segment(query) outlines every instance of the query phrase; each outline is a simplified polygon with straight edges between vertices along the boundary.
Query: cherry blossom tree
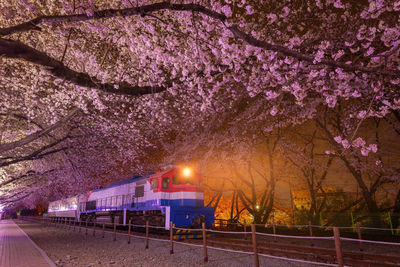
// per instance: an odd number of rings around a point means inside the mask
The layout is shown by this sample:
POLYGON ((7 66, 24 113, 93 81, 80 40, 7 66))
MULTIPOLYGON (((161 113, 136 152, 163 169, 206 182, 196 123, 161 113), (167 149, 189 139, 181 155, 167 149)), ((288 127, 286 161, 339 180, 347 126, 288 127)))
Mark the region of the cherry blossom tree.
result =
MULTIPOLYGON (((218 144, 226 131, 230 132, 227 142, 238 143, 243 129, 248 137, 314 119, 321 110, 336 110, 340 102, 362 101, 363 105, 354 105, 352 111, 340 114, 350 121, 349 116, 387 118, 399 113, 400 58, 399 1, 346 1, 334 0, 302 1, 181 1, 177 2, 139 1, 100 1, 72 0, 63 2, 26 0, 18 2, 7 0, 0 3, 0 97, 1 131, 2 183, 27 174, 31 170, 47 187, 40 185, 30 191, 43 193, 54 185, 67 185, 61 195, 71 193, 134 173, 144 173, 173 158, 177 161, 190 158, 190 153, 199 149, 207 142, 218 144), (78 115, 69 115, 76 110, 78 115)), ((15 180, 7 185, 8 200, 21 199, 28 182, 17 185, 15 180)), ((344 133, 338 131, 333 137, 364 141, 357 130, 344 133)), ((376 149, 368 145, 358 147, 365 152, 376 149)))

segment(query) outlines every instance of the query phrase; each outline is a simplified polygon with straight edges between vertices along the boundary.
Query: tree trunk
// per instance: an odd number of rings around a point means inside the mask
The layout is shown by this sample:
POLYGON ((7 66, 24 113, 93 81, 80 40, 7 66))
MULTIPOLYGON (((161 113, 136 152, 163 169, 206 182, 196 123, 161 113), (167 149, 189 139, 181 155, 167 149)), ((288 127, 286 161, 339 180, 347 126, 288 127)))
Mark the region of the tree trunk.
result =
POLYGON ((399 227, 400 211, 400 190, 399 190, 396 198, 393 211, 392 220, 393 229, 397 229, 398 225, 399 227))

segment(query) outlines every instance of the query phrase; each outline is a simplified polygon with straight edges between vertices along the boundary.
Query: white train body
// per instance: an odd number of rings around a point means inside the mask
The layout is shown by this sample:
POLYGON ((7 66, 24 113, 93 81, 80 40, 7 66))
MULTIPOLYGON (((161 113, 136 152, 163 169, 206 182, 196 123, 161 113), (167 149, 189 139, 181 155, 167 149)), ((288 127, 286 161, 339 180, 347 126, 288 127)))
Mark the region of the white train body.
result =
POLYGON ((165 171, 147 175, 143 177, 136 176, 126 180, 112 184, 108 187, 97 189, 63 200, 52 202, 49 206, 49 216, 62 217, 68 217, 77 219, 117 222, 124 224, 130 219, 137 223, 141 223, 146 219, 150 220, 154 223, 169 229, 170 220, 177 226, 186 227, 192 226, 201 220, 205 221, 208 226, 212 225, 214 221, 214 208, 208 207, 204 207, 204 194, 200 178, 194 175, 190 181, 179 176, 179 169, 173 168, 165 171), (55 207, 66 207, 64 210, 60 209, 55 209, 55 207), (64 204, 72 202, 77 204, 64 204))

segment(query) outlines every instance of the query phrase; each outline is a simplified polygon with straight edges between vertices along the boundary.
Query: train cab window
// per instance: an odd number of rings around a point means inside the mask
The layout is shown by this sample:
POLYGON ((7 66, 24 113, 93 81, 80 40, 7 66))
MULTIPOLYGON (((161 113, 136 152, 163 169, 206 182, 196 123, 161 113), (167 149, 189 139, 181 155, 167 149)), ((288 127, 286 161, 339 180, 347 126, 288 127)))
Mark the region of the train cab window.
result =
POLYGON ((172 183, 175 185, 180 185, 182 182, 181 178, 180 180, 178 176, 174 175, 172 178, 172 183))
POLYGON ((170 178, 168 177, 164 177, 162 180, 162 188, 164 189, 169 188, 170 178))
POLYGON ((157 189, 158 187, 158 179, 152 179, 151 182, 151 189, 157 189))

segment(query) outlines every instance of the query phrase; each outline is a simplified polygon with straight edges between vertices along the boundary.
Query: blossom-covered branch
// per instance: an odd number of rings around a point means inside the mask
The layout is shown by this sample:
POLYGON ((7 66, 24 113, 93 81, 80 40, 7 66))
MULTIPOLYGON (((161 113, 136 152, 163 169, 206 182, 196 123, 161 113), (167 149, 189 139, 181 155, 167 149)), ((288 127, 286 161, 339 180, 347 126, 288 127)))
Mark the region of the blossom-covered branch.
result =
POLYGON ((41 16, 26 22, 6 28, 0 29, 0 36, 5 36, 14 33, 32 30, 40 30, 39 25, 43 23, 58 23, 87 21, 96 19, 107 18, 135 16, 136 15, 145 16, 150 13, 165 10, 199 12, 224 24, 232 33, 235 37, 253 46, 267 50, 277 52, 282 55, 292 57, 310 64, 325 65, 353 72, 357 71, 365 73, 372 73, 377 75, 396 76, 400 76, 400 70, 392 69, 387 69, 380 67, 372 67, 350 64, 329 59, 322 59, 317 62, 315 60, 315 56, 310 54, 302 53, 284 46, 274 44, 258 39, 251 35, 243 31, 237 25, 229 23, 226 15, 215 11, 198 4, 174 4, 167 2, 156 3, 132 8, 116 9, 109 9, 78 14, 67 15, 41 16))
MULTIPOLYGON (((0 55, 9 58, 23 59, 29 62, 41 65, 49 69, 50 72, 57 77, 68 81, 80 86, 97 89, 109 93, 124 95, 139 96, 147 94, 151 94, 165 91, 168 87, 156 86, 137 86, 131 85, 125 82, 121 82, 113 84, 111 83, 103 83, 96 78, 92 77, 85 73, 78 72, 71 69, 66 66, 61 62, 49 56, 45 53, 37 50, 18 41, 0 38, 0 55)), ((0 154, 2 151, 0 148, 0 154)))
POLYGON ((19 147, 26 145, 32 142, 49 133, 55 129, 63 125, 67 122, 73 118, 78 111, 80 109, 74 108, 68 115, 54 124, 40 131, 30 134, 32 135, 26 136, 26 137, 14 142, 11 142, 0 145, 0 153, 3 153, 16 148, 19 147))

